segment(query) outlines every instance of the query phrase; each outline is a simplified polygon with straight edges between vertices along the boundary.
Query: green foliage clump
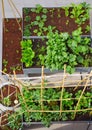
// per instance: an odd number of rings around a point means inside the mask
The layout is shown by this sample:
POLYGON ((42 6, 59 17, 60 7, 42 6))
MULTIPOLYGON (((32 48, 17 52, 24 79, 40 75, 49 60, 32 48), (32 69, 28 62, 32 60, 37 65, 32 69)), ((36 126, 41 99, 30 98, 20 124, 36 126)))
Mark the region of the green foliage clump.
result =
MULTIPOLYGON (((84 93, 77 108, 78 110, 83 109, 85 109, 89 107, 90 109, 91 105, 91 101, 92 103, 91 98, 87 98, 90 97, 92 97, 91 93, 89 92, 85 92, 87 93, 84 93)), ((82 90, 79 90, 75 95, 76 98, 79 98, 82 92, 82 90)), ((79 112, 80 114, 84 112, 80 112, 79 112)), ((85 112, 87 111, 83 111, 85 112)))
POLYGON ((25 40, 21 41, 22 57, 21 60, 24 64, 25 62, 25 66, 28 67, 32 66, 33 62, 33 59, 35 55, 35 53, 32 48, 32 41, 30 40, 25 40))
POLYGON ((75 19, 75 23, 77 23, 79 25, 84 24, 86 20, 88 20, 90 16, 89 14, 90 8, 91 10, 90 4, 89 4, 85 2, 82 3, 78 4, 76 4, 72 3, 68 6, 63 7, 63 8, 65 11, 65 15, 68 16, 70 15, 70 17, 75 19), (70 11, 70 9, 71 9, 71 10, 70 11))
POLYGON ((4 97, 2 101, 1 102, 6 106, 10 106, 11 105, 11 101, 9 95, 8 97, 4 97))
POLYGON ((47 51, 45 65, 46 67, 51 69, 52 70, 60 70, 64 69, 64 64, 66 64, 66 68, 67 72, 72 73, 75 71, 75 67, 79 64, 82 66, 86 66, 87 64, 89 67, 90 61, 88 60, 87 62, 86 58, 87 60, 86 56, 90 54, 91 56, 92 52, 92 48, 90 46, 91 39, 87 37, 83 38, 81 37, 82 31, 81 32, 81 27, 79 28, 78 29, 73 31, 71 35, 66 32, 62 33, 57 32, 59 31, 54 32, 50 31, 47 36, 47 40, 48 39, 46 43, 47 45, 47 51))
POLYGON ((18 129, 22 128, 22 114, 19 113, 21 112, 15 112, 13 113, 8 115, 8 120, 9 124, 8 124, 11 129, 14 130, 20 130, 18 129))
POLYGON ((85 91, 81 97, 81 95, 83 91, 81 90, 80 89, 75 92, 72 93, 72 89, 62 88, 43 88, 42 90, 40 85, 37 86, 23 86, 21 94, 19 96, 20 109, 14 113, 10 115, 8 119, 10 123, 9 124, 12 129, 15 130, 15 127, 17 129, 22 126, 21 119, 22 115, 24 115, 24 121, 31 124, 32 121, 40 121, 47 127, 49 127, 51 122, 54 121, 70 120, 74 120, 77 117, 73 116, 75 115, 75 111, 78 110, 80 111, 76 112, 80 115, 89 112, 85 109, 89 108, 88 109, 92 107, 92 103, 91 88, 90 91, 85 91), (79 100, 79 104, 77 105, 77 104, 79 100), (76 105, 77 107, 77 109, 76 110, 76 105), (81 111, 84 110, 86 111, 81 111))
MULTIPOLYGON (((23 111, 24 117, 27 122, 29 122, 33 120, 37 121, 41 121, 45 126, 49 126, 51 122, 51 121, 55 121, 68 119, 68 117, 72 118, 71 117, 71 113, 67 118, 67 116, 69 113, 64 116, 63 115, 62 113, 60 116, 60 101, 61 93, 61 89, 56 89, 52 88, 44 89, 42 95, 43 102, 42 100, 41 102, 41 91, 38 87, 38 89, 33 88, 35 89, 29 89, 28 91, 28 88, 23 88, 23 99, 20 95, 19 99, 21 106, 21 111, 23 111), (42 106, 43 106, 43 110, 46 111, 53 111, 51 112, 39 112, 42 110, 42 106), (32 109, 33 110, 38 111, 36 112, 31 112, 32 109), (30 110, 29 114, 28 112, 27 109, 28 110, 30 110), (58 111, 59 112, 54 112, 54 111, 58 111)), ((69 109, 73 109, 73 101, 71 100, 63 100, 62 105, 62 110, 69 109)), ((65 99, 73 97, 71 96, 73 95, 65 90, 64 91, 63 98, 65 99)))
POLYGON ((45 14, 49 11, 47 9, 42 7, 40 4, 36 4, 36 8, 32 8, 31 11, 37 13, 38 14, 42 12, 43 13, 45 14))

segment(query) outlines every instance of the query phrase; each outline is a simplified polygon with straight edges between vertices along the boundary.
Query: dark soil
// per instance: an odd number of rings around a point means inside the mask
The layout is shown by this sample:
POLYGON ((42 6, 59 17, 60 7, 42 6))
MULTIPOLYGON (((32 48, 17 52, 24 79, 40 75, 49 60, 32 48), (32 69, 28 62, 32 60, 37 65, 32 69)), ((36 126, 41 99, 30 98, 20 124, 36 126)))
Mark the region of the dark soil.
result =
MULTIPOLYGON (((70 16, 66 16, 65 14, 65 10, 61 8, 47 8, 48 11, 46 15, 47 16, 47 20, 45 22, 45 27, 46 27, 50 26, 48 25, 55 26, 58 31, 61 32, 68 32, 69 34, 73 33, 71 32, 78 28, 78 24, 74 22, 76 21, 75 20, 74 18, 70 18, 70 16)), ((38 13, 38 14, 34 12, 31 11, 32 8, 27 8, 25 9, 29 9, 28 13, 27 14, 24 12, 25 8, 24 7, 23 12, 23 30, 25 30, 26 26, 28 26, 29 24, 30 28, 29 26, 30 30, 30 35, 33 36, 38 35, 32 31, 34 31, 34 29, 38 29, 39 30, 38 26, 37 25, 31 26, 30 25, 31 22, 35 21, 36 17, 37 16, 41 16, 44 14, 42 13, 38 13), (28 21, 25 20, 27 15, 28 16, 30 17, 30 20, 28 21)), ((86 26, 89 25, 89 20, 88 20, 83 24, 81 25, 83 33, 83 35, 87 35, 88 34, 89 36, 90 32, 86 33, 85 30, 86 26)), ((46 35, 46 33, 43 34, 46 35)))
POLYGON ((43 56, 43 58, 46 53, 46 39, 32 39, 33 45, 33 49, 35 52, 35 58, 33 60, 33 65, 34 69, 36 67, 40 68, 38 67, 41 67, 40 59, 39 58, 39 54, 42 54, 43 56), (44 51, 42 51, 42 49, 40 48, 44 47, 44 51))
POLYGON ((22 72, 22 67, 20 59, 21 59, 21 53, 20 42, 22 39, 22 33, 20 29, 22 22, 22 20, 20 19, 18 19, 20 26, 20 28, 15 18, 11 18, 13 19, 4 19, 3 24, 3 47, 2 52, 3 50, 2 59, 2 68, 4 69, 1 69, 5 71, 4 72, 12 74, 14 69, 15 69, 16 73, 16 74, 20 74, 24 72, 22 72), (6 63, 5 65, 4 60, 8 62, 9 63, 6 63))
POLYGON ((89 121, 91 117, 92 116, 88 113, 86 113, 84 114, 79 115, 77 113, 76 116, 75 121, 89 121))

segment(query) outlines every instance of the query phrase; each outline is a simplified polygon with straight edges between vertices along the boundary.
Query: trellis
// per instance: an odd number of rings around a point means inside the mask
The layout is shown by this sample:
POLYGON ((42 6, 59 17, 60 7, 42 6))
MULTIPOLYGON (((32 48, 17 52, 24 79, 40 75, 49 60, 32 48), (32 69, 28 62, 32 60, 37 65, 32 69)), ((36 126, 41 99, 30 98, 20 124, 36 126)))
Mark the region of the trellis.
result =
MULTIPOLYGON (((78 109, 78 107, 83 96, 87 88, 89 88, 89 92, 92 87, 92 71, 88 74, 89 73, 78 74, 80 73, 71 74, 71 75, 66 73, 65 69, 64 72, 65 73, 61 73, 53 75, 54 74, 47 76, 44 73, 44 67, 42 67, 42 72, 41 77, 33 77, 17 78, 15 73, 14 71, 14 76, 7 75, 10 81, 11 82, 17 86, 18 86, 19 90, 20 90, 20 94, 23 100, 22 105, 23 103, 26 107, 25 111, 23 111, 20 113, 18 114, 23 115, 26 111, 30 116, 30 113, 34 112, 49 113, 60 113, 60 117, 62 114, 63 113, 71 113, 72 111, 74 118, 78 112, 82 112, 86 111, 90 113, 92 110, 92 102, 91 100, 91 105, 86 108, 80 109, 78 109), (27 91, 31 91, 33 89, 38 90, 39 88, 40 92, 40 100, 33 100, 33 102, 40 102, 40 110, 30 109, 29 108, 27 104, 27 100, 25 99, 24 94, 22 90, 23 86, 27 88, 26 89, 27 91), (49 89, 51 88, 56 89, 60 89, 61 96, 57 99, 51 99, 47 100, 43 98, 44 96, 44 91, 45 89, 49 89), (63 98, 64 90, 65 89, 69 90, 67 89, 72 88, 72 92, 70 93, 75 93, 73 92, 80 88, 82 89, 80 96, 78 98, 74 97, 68 98, 63 98), (55 102, 59 102, 59 110, 49 110, 44 109, 44 102, 49 102, 47 101, 55 102), (65 111, 62 107, 63 101, 69 101, 72 100, 76 100, 77 102, 74 109, 65 109, 65 111), (83 79, 81 79, 81 76, 83 76, 83 79), (37 83, 36 81, 37 79, 37 83)), ((2 121, 3 117, 9 114, 7 111, 4 115, 1 115, 0 122, 1 126, 3 121, 3 124, 6 120, 6 119, 2 121)), ((14 111, 16 111, 18 106, 21 107, 20 101, 17 106, 16 104, 13 108, 14 111)), ((88 99, 90 98, 92 101, 92 97, 87 97, 85 98, 88 99)), ((8 123, 9 125, 9 122, 8 123)))

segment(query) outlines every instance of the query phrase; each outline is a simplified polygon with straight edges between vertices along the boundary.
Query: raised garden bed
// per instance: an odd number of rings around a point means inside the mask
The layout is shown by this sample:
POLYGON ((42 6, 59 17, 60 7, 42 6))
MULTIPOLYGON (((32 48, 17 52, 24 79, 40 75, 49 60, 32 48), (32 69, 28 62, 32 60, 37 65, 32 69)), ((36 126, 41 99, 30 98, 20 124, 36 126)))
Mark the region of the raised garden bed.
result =
MULTIPOLYGON (((46 69, 46 73, 51 72, 50 70, 61 70, 64 68, 64 64, 68 65, 67 66, 67 72, 72 73, 74 72, 76 66, 77 67, 91 67, 92 65, 91 59, 92 51, 91 45, 90 26, 90 17, 89 15, 90 5, 84 2, 78 5, 72 4, 70 6, 55 8, 45 8, 40 5, 37 5, 36 8, 23 8, 23 40, 26 40, 31 39, 32 43, 31 48, 31 52, 34 53, 29 66, 23 65, 24 66, 28 67, 28 71, 25 67, 24 70, 27 70, 26 73, 29 73, 29 70, 31 74, 36 66, 35 71, 36 73, 41 72, 41 69, 38 69, 39 65, 38 66, 39 62, 41 67, 43 64, 46 68, 51 69, 49 70, 46 69), (40 55, 40 53, 37 53, 37 48, 39 51, 39 47, 41 50, 41 47, 45 47, 45 49, 44 54, 40 55), (39 40, 41 42, 40 47, 38 44, 39 40), (32 65, 32 70, 29 69, 32 65), (38 61, 37 56, 40 57, 38 61), (35 45, 35 50, 34 48, 35 45)), ((21 62, 27 63, 27 59, 21 62)), ((22 48, 22 52, 23 52, 24 48, 22 48)), ((24 54, 22 53, 22 59, 24 54)), ((24 59, 26 59, 25 57, 24 55, 24 59)))
POLYGON ((53 31, 58 30, 60 32, 68 32, 70 34, 80 26, 82 27, 83 36, 84 35, 90 35, 90 19, 89 15, 90 5, 84 2, 85 3, 78 4, 80 5, 72 4, 71 5, 64 7, 54 7, 50 8, 42 7, 41 5, 37 5, 36 8, 23 8, 23 36, 46 36, 48 31, 50 30, 50 26, 54 27, 53 31))
POLYGON ((2 56, 2 69, 4 72, 12 74, 13 72, 13 70, 15 70, 17 74, 21 74, 23 73, 22 70, 22 65, 20 60, 21 58, 21 53, 20 42, 22 39, 22 34, 21 29, 22 19, 17 19, 17 20, 14 18, 5 18, 7 19, 3 19, 3 41, 2 56))
MULTIPOLYGON (((32 48, 35 53, 35 57, 33 57, 33 61, 29 61, 34 63, 29 66, 28 65, 28 69, 25 73, 29 73, 29 69, 32 66, 36 71, 38 74, 38 71, 41 72, 41 68, 40 70, 37 69, 43 65, 46 67, 52 70, 62 70, 65 64, 68 66, 68 72, 72 73, 73 72, 72 68, 77 67, 88 67, 92 66, 91 59, 91 51, 92 53, 90 46, 91 42, 90 33, 90 19, 89 14, 90 6, 86 3, 85 2, 78 5, 72 4, 69 6, 56 8, 45 8, 40 5, 37 5, 36 8, 23 8, 23 40, 26 40, 31 38, 32 42, 32 48), (53 50, 53 54, 54 54, 55 50, 54 44, 61 40, 59 34, 60 36, 62 32, 63 37, 65 36, 64 42, 66 50, 67 51, 63 50, 61 51, 64 53, 60 54, 61 59, 60 57, 59 59, 55 58, 59 55, 57 52, 56 56, 51 54, 50 60, 54 58, 55 61, 48 60, 48 57, 46 62, 45 65, 44 65, 45 57, 44 53, 48 56, 48 53, 48 52, 53 50), (78 54, 79 55, 75 54, 74 47, 78 49, 78 46, 80 46, 80 53, 78 50, 78 54), (51 42, 50 41, 52 37, 53 39, 52 49, 50 50, 51 45, 47 43, 51 42), (67 54, 68 60, 64 61, 61 56, 65 57, 67 54), (41 56, 39 50, 41 51, 42 47, 44 52, 42 52, 41 56), (72 44, 73 45, 69 44, 69 38, 73 37, 70 39, 72 44), (74 65, 70 65, 72 61, 73 60, 74 65), (57 62, 62 63, 61 67, 57 62), (58 35, 58 39, 55 39, 56 35, 58 35), (79 37, 83 37, 84 41, 79 37), (43 40, 44 35, 45 36, 45 40, 43 40), (60 32, 56 32, 57 29, 60 32), (75 30, 75 34, 73 36, 73 34, 75 30), (68 34, 70 36, 67 38, 68 34), (81 42, 83 43, 81 47, 81 42), (69 59, 70 59, 72 58, 71 62, 69 59), (82 56, 84 57, 82 59, 81 55, 82 56), (56 63, 58 64, 56 66, 55 62, 56 63), (40 43, 40 44, 37 43, 41 42, 40 43), (80 35, 75 35, 78 34, 80 35), (75 55, 77 56, 72 56, 75 55)), ((12 73, 12 70, 16 70, 17 75, 18 74, 23 73, 22 71, 21 54, 23 57, 23 53, 22 55, 21 52, 20 42, 22 38, 22 34, 18 25, 16 19, 5 19, 4 21, 3 40, 3 58, 2 62, 3 70, 8 73, 12 73)), ((51 72, 50 70, 46 69, 46 73, 51 72)), ((57 49, 59 46, 59 49, 62 48, 58 43, 57 49)), ((24 69, 25 70, 26 70, 25 65, 23 65, 24 69)), ((32 59, 29 56, 30 60, 32 59)))
MULTIPOLYGON (((26 56, 27 57, 23 58, 24 63, 23 64, 23 72, 26 74, 41 74, 41 65, 44 65, 45 60, 46 62, 45 57, 50 50, 50 54, 51 56, 52 52, 54 53, 56 48, 58 51, 60 47, 58 47, 59 46, 61 45, 59 43, 57 47, 58 48, 53 47, 53 50, 52 47, 49 51, 48 49, 46 49, 47 44, 46 46, 47 39, 43 39, 45 40, 38 38, 40 39, 36 38, 38 39, 31 39, 31 40, 29 43, 28 40, 26 40, 24 39, 25 40, 23 41, 27 41, 23 43, 28 43, 26 44, 25 45, 25 49, 26 55, 23 51, 22 56, 22 58, 25 54, 26 56), (26 46, 28 46, 27 44, 31 43, 30 42, 32 43, 32 51, 34 54, 32 59, 30 58, 31 54, 30 53, 32 52, 28 53, 27 54, 26 46), (28 65, 30 66, 26 67, 25 64, 25 63, 29 63, 28 65)), ((84 58, 84 63, 83 65, 81 61, 81 64, 76 58, 75 61, 79 63, 76 65, 75 66, 75 70, 78 72, 90 72, 92 68, 92 64, 91 60, 92 62, 91 51, 90 53, 89 51, 88 56, 87 55, 81 58, 84 58)), ((51 63, 52 59, 50 55, 49 60, 50 66, 50 67, 44 69, 46 70, 44 70, 46 74, 49 74, 57 72, 61 72, 63 69, 63 65, 65 64, 68 65, 69 65, 69 62, 71 61, 67 60, 67 62, 62 62, 64 63, 62 66, 62 69, 59 69, 57 68, 53 70, 47 69, 50 68, 51 68, 51 63)), ((67 49, 67 54, 69 57, 69 53, 71 54, 75 54, 74 55, 76 54, 72 51, 74 50, 70 50, 72 45, 69 46, 71 47, 67 47, 68 51, 67 49)), ((54 60, 55 60, 55 55, 58 56, 59 54, 60 53, 56 53, 58 54, 52 55, 53 59, 54 60)), ((60 57, 63 58, 61 57, 65 55, 63 54, 66 54, 66 51, 61 50, 64 52, 60 54, 63 55, 60 57)), ((76 55, 78 56, 81 54, 82 57, 82 50, 80 50, 80 54, 76 55)), ((53 37, 53 36, 49 39, 53 40, 53 39, 57 40, 54 38, 53 37)), ((79 42, 79 46, 75 48, 78 49, 81 44, 79 42)), ((52 41, 52 46, 54 46, 54 41, 53 43, 52 41)), ((59 64, 60 65, 59 61, 55 61, 59 64)), ((53 64, 55 64, 55 63, 53 60, 53 64)), ((90 40, 89 37, 88 39, 90 40)), ((51 47, 50 44, 49 46, 51 47)), ((72 60, 71 63, 72 65, 72 60)), ((72 43, 72 40, 71 41, 72 43)), ((76 43, 76 40, 75 41, 76 43)), ((67 43, 68 45, 68 42, 67 43)))

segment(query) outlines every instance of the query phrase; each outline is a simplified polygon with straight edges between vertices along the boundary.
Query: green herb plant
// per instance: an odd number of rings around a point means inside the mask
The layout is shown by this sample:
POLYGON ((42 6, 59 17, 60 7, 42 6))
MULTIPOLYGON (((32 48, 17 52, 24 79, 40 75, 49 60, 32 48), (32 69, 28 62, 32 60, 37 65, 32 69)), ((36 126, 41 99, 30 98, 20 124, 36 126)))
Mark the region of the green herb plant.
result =
POLYGON ((2 104, 4 104, 6 106, 10 106, 11 105, 11 101, 9 96, 5 97, 4 97, 2 101, 1 100, 2 104))
POLYGON ((20 111, 19 111, 12 113, 11 115, 11 112, 8 116, 8 120, 9 124, 8 124, 11 129, 14 130, 18 130, 23 127, 22 122, 22 114, 20 114, 20 111))
MULTIPOLYGON (((33 32, 39 36, 44 35, 44 34, 42 33, 47 31, 47 27, 45 27, 45 23, 47 19, 46 13, 49 11, 45 8, 43 8, 39 3, 38 5, 37 3, 36 8, 31 8, 33 9, 29 10, 29 12, 27 13, 26 14, 24 21, 29 22, 27 23, 29 24, 25 25, 24 32, 24 36, 30 36, 30 30, 32 26, 36 26, 37 27, 38 25, 38 29, 34 29, 34 31, 33 32), (30 12, 30 11, 35 12, 37 15, 34 21, 29 21, 31 20, 30 17, 29 15, 28 17, 28 13, 30 12), (41 14, 42 15, 39 14, 40 12, 41 14), (29 23, 30 22, 30 25, 29 23)), ((25 13, 27 9, 28 8, 23 8, 25 9, 24 12, 25 13)))
POLYGON ((85 29, 85 33, 90 32, 90 26, 88 24, 85 29))
POLYGON ((24 8, 23 11, 25 15, 28 15, 30 11, 30 9, 28 8, 24 8))
POLYGON ((26 16, 24 20, 26 22, 30 22, 31 18, 30 16, 26 16))
MULTIPOLYGON (((37 53, 38 54, 37 57, 36 57, 38 61, 37 62, 38 67, 40 65, 44 65, 45 61, 46 48, 47 47, 43 46, 40 48, 40 46, 38 46, 37 53)), ((40 45, 40 44, 39 43, 39 45, 40 45)))
POLYGON ((18 66, 12 66, 11 65, 10 70, 15 71, 13 70, 18 71, 22 70, 22 69, 21 65, 16 65, 18 66))
POLYGON ((76 4, 72 3, 68 6, 63 7, 64 11, 65 9, 65 14, 66 16, 70 16, 70 17, 75 19, 75 23, 77 23, 80 27, 80 25, 85 23, 85 21, 89 19, 90 15, 89 14, 90 8, 91 10, 90 4, 89 4, 85 2, 78 4, 76 4))
POLYGON ((71 17, 70 15, 71 18, 75 18, 75 22, 79 24, 79 25, 84 23, 85 21, 89 19, 89 16, 90 4, 88 4, 85 2, 79 4, 78 5, 74 4, 72 4, 72 8, 73 6, 71 13, 71 17))
POLYGON ((26 65, 24 66, 28 67, 32 66, 33 62, 33 59, 35 55, 35 53, 32 48, 32 41, 30 40, 24 40, 22 41, 21 42, 22 56, 21 61, 26 65))
MULTIPOLYGON (((48 39, 46 43, 47 45, 47 53, 45 59, 46 57, 45 61, 45 65, 46 67, 51 69, 52 70, 60 70, 64 69, 64 64, 66 64, 66 69, 68 73, 73 73, 75 71, 75 67, 79 64, 82 66, 85 66, 84 62, 86 59, 86 55, 92 54, 92 49, 90 45, 91 40, 89 39, 91 38, 84 37, 86 38, 82 38, 81 35, 82 34, 81 27, 71 33, 73 34, 71 35, 66 32, 64 33, 59 33, 58 31, 54 32, 50 31, 47 36, 47 40, 48 39)), ((91 64, 87 61, 86 65, 87 65, 91 64)))
MULTIPOLYGON (((49 111, 53 111, 51 112, 47 112, 49 113, 42 112, 44 113, 39 112, 41 109, 41 90, 39 89, 31 89, 31 90, 27 88, 23 88, 23 97, 24 97, 23 99, 20 95, 19 99, 21 104, 21 111, 25 112, 24 113, 25 122, 26 121, 28 121, 29 122, 33 120, 37 121, 41 121, 44 125, 48 127, 49 126, 50 126, 51 121, 60 120, 64 120, 68 119, 67 114, 67 112, 65 116, 60 115, 60 113, 58 112, 55 113, 54 110, 59 111, 60 109, 60 100, 61 90, 59 89, 50 88, 46 89, 43 90, 43 109, 49 111), (26 110, 26 105, 28 110, 33 110, 38 110, 38 112, 32 112, 30 111, 29 114, 28 114, 26 110), (24 105, 24 99, 26 103, 24 105)), ((62 104, 63 105, 62 108, 63 110, 68 109, 73 109, 73 101, 71 100, 64 100, 62 104)), ((73 95, 65 90, 64 91, 63 98, 65 99, 73 97, 71 96, 73 95)), ((72 118, 71 113, 69 117, 72 118)), ((69 116, 69 113, 68 114, 69 116)))
POLYGON ((54 16, 54 8, 53 8, 49 10, 51 14, 52 15, 50 15, 52 19, 54 16))
POLYGON ((43 35, 43 32, 48 30, 47 29, 45 26, 45 23, 47 19, 46 13, 48 12, 47 9, 42 7, 42 6, 38 4, 37 3, 36 8, 32 8, 31 11, 37 13, 37 14, 42 13, 42 15, 37 15, 34 21, 32 22, 31 23, 32 26, 38 26, 38 29, 35 29, 34 32, 35 33, 39 36, 43 35))
POLYGON ((30 30, 31 28, 31 24, 27 24, 24 28, 23 35, 26 36, 30 36, 31 34, 30 30))
POLYGON ((69 16, 69 12, 70 6, 64 6, 60 8, 64 9, 66 17, 67 16, 69 16))
MULTIPOLYGON (((82 92, 82 90, 77 90, 77 92, 73 92, 72 94, 72 89, 70 89, 64 88, 63 90, 60 88, 44 88, 42 92, 41 87, 42 86, 33 86, 29 85, 31 86, 23 86, 22 91, 22 95, 20 94, 19 96, 20 108, 17 112, 9 117, 9 121, 12 123, 9 123, 12 129, 13 128, 17 127, 20 128, 17 126, 21 126, 19 121, 19 125, 14 125, 14 124, 22 115, 23 113, 24 117, 24 120, 29 123, 31 124, 32 121, 40 121, 47 127, 49 127, 51 122, 54 121, 60 121, 73 120, 77 117, 74 117, 74 112, 71 112, 71 111, 76 109, 76 106, 82 92), (66 110, 70 110, 69 112, 66 110), (62 112, 59 111, 62 110, 62 112), (62 98, 61 96, 62 94, 62 98)), ((86 90, 82 96, 78 106, 77 109, 78 110, 80 110, 90 108, 92 107, 92 97, 91 90, 89 91, 86 90)), ((83 114, 87 112, 88 111, 84 111, 82 112, 78 112, 78 114, 83 114)))
POLYGON ((36 8, 32 8, 31 11, 37 13, 37 14, 42 13, 46 14, 48 11, 47 9, 42 7, 40 4, 36 4, 36 8))
MULTIPOLYGON (((89 91, 86 92, 83 94, 81 99, 77 107, 78 110, 83 109, 91 108, 92 106, 92 99, 91 101, 92 96, 91 92, 87 92, 89 91)), ((77 103, 76 101, 77 104, 78 100, 79 99, 82 92, 82 90, 78 90, 75 94, 76 99, 77 103)), ((85 111, 77 112, 78 115, 82 115, 86 113, 88 113, 88 111, 86 109, 85 111)), ((76 106, 75 107, 76 109, 76 106)))
POLYGON ((45 35, 42 33, 47 31, 47 29, 45 26, 45 23, 47 19, 47 17, 44 13, 42 16, 37 15, 35 19, 35 21, 31 22, 31 25, 34 26, 38 26, 38 29, 34 29, 34 34, 35 32, 38 36, 45 35))
MULTIPOLYGON (((80 102, 78 106, 78 109, 83 109, 89 107, 87 106, 91 107, 91 99, 88 97, 92 97, 91 92, 87 92, 85 93, 84 93, 80 102)), ((75 94, 77 99, 78 98, 79 98, 82 92, 82 90, 77 90, 79 91, 75 94)))

